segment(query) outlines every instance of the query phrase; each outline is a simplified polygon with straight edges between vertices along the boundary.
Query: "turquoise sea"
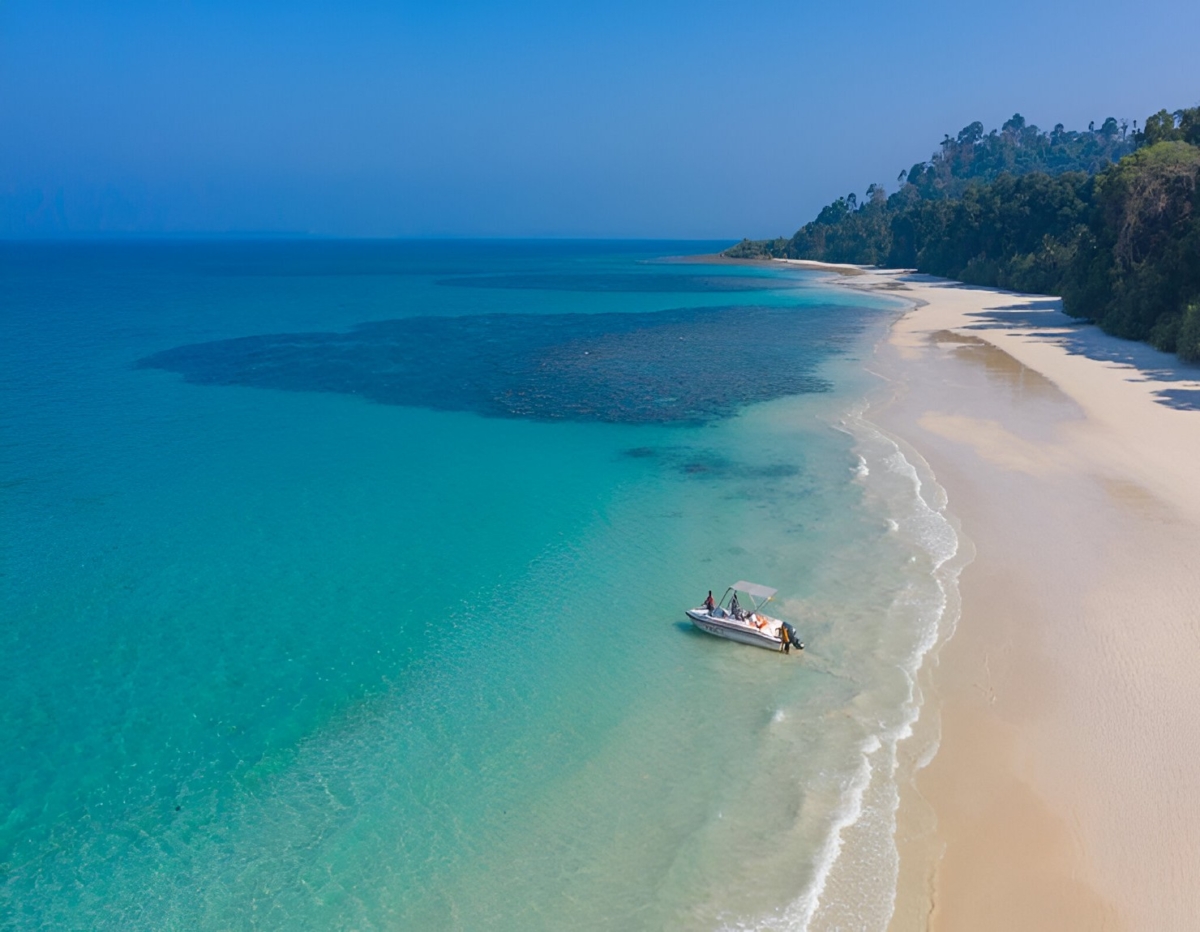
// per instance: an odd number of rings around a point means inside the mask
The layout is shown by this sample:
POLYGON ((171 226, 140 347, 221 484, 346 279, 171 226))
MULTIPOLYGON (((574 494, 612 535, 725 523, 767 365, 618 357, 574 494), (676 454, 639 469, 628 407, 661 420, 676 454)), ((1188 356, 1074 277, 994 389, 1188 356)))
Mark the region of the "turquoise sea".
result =
POLYGON ((917 462, 862 417, 867 400, 885 389, 868 370, 872 350, 902 305, 836 287, 821 273, 671 261, 719 244, 651 242, 336 242, 270 240, 0 244, 0 521, 0 925, 7 929, 226 930, 884 929, 893 906, 896 786, 934 745, 909 735, 922 703, 916 672, 953 622, 953 535, 939 492, 917 462), (809 648, 788 657, 716 639, 688 627, 683 610, 740 578, 779 587, 775 613, 795 624, 809 648))

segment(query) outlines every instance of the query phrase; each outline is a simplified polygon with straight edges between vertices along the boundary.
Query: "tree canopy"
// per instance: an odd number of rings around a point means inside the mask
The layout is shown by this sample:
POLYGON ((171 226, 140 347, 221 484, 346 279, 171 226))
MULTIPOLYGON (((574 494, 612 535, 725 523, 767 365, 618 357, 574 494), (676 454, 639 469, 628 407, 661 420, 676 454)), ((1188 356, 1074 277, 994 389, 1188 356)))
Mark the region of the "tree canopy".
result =
POLYGON ((1060 124, 1046 134, 1016 114, 997 132, 975 122, 944 141, 932 158, 900 173, 900 189, 888 196, 881 185, 872 185, 861 203, 854 194, 837 199, 788 239, 743 242, 726 252, 733 257, 781 257, 910 268, 975 284, 1063 296, 1066 313, 1093 320, 1110 333, 1148 342, 1193 361, 1200 355, 1200 107, 1150 115, 1141 131, 1110 118, 1084 132, 1066 131, 1060 124))

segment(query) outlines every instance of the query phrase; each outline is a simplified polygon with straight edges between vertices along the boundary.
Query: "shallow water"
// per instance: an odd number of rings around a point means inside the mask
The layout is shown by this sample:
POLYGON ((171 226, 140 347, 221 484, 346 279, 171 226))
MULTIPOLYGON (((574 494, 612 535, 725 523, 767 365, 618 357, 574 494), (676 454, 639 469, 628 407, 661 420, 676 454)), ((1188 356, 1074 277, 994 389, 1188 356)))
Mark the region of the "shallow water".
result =
POLYGON ((857 413, 875 384, 861 364, 896 306, 833 288, 812 273, 660 263, 659 256, 706 251, 708 243, 106 243, 0 248, 5 291, 3 502, 4 515, 0 789, 0 913, 13 928, 837 928, 883 928, 891 907, 896 750, 920 704, 913 673, 943 624, 953 540, 934 487, 857 413), (797 625, 809 649, 791 658, 720 641, 688 627, 681 610, 740 577, 779 587, 777 614, 797 625))

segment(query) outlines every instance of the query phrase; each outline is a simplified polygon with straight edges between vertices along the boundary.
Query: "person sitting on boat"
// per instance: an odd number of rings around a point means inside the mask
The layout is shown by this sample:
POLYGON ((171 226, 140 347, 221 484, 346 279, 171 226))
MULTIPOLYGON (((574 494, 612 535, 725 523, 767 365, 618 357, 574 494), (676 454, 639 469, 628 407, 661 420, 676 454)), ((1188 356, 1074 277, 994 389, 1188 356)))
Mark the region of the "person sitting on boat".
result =
POLYGON ((712 590, 709 590, 708 595, 704 603, 704 606, 709 613, 712 613, 715 607, 715 603, 712 590))

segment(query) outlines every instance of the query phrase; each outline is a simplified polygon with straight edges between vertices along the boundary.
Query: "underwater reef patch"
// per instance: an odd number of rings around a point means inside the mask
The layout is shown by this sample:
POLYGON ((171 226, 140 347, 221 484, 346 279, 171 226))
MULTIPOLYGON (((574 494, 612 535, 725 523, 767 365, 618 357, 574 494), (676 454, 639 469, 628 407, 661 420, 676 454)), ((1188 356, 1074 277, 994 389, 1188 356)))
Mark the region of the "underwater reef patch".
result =
POLYGON ((380 403, 475 413, 490 417, 635 423, 700 423, 731 415, 742 406, 787 395, 828 390, 830 383, 814 374, 820 361, 844 347, 861 328, 860 315, 843 306, 790 308, 741 306, 679 309, 644 313, 559 314, 497 314, 445 317, 414 317, 363 323, 347 331, 265 334, 180 346, 140 359, 135 366, 175 371, 191 383, 352 394, 380 403))

